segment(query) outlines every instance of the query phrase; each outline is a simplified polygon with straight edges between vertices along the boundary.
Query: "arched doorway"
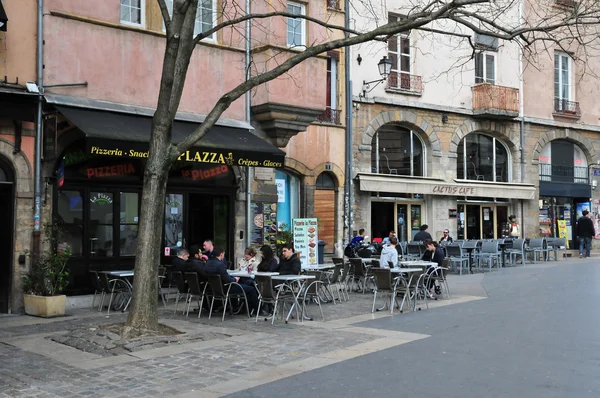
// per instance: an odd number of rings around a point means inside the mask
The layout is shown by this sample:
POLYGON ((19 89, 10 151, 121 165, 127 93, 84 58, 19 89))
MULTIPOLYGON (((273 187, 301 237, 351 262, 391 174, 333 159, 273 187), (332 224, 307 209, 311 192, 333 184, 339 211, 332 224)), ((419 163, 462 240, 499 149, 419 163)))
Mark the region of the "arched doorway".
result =
POLYGON ((0 225, 4 226, 0 230, 0 253, 4 253, 0 258, 0 313, 7 313, 10 306, 10 296, 13 262, 13 226, 14 214, 13 210, 14 206, 14 175, 9 165, 0 160, 0 209, 3 209, 0 213, 0 225))
POLYGON ((327 241, 327 246, 325 246, 325 253, 334 253, 335 233, 336 201, 336 189, 337 185, 334 175, 328 172, 323 172, 317 177, 314 202, 314 215, 318 220, 318 234, 319 240, 327 241))

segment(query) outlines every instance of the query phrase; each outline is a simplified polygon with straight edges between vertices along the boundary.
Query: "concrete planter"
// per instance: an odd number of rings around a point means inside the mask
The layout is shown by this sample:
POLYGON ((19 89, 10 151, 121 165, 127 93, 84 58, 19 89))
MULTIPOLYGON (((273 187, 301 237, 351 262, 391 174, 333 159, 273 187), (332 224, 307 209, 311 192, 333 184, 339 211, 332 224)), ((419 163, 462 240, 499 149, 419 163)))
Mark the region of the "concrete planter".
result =
POLYGON ((24 295, 24 300, 25 312, 29 315, 47 318, 52 317, 64 316, 66 304, 66 295, 54 296, 46 296, 24 295))

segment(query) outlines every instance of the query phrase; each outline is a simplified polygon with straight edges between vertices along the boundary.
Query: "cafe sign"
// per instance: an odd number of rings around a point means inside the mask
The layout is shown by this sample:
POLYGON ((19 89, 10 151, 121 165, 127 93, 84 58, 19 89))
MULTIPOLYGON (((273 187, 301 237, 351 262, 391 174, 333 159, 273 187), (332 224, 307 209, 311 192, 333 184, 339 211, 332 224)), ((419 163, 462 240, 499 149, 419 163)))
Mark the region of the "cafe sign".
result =
MULTIPOLYGON (((179 161, 208 164, 235 166, 244 166, 278 168, 283 167, 284 158, 282 155, 266 153, 246 151, 221 149, 214 149, 208 150, 201 148, 193 148, 181 154, 178 158, 179 161)), ((90 155, 115 157, 125 159, 147 159, 149 156, 148 143, 144 142, 105 140, 87 138, 87 151, 90 155)))

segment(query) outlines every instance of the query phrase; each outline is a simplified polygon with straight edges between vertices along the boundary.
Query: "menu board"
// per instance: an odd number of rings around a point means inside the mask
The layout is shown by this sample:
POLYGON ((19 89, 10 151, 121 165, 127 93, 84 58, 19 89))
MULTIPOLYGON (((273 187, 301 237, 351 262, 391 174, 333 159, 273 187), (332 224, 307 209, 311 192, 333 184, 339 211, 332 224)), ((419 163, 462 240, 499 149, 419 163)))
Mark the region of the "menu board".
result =
POLYGON ((293 234, 294 248, 297 253, 299 253, 302 266, 303 267, 310 265, 316 265, 318 262, 317 256, 318 234, 318 223, 316 218, 307 218, 303 219, 293 219, 293 234))
POLYGON ((251 235, 251 246, 258 248, 264 245, 269 245, 274 246, 276 242, 277 226, 277 204, 269 202, 251 202, 251 209, 252 221, 250 233, 251 235))

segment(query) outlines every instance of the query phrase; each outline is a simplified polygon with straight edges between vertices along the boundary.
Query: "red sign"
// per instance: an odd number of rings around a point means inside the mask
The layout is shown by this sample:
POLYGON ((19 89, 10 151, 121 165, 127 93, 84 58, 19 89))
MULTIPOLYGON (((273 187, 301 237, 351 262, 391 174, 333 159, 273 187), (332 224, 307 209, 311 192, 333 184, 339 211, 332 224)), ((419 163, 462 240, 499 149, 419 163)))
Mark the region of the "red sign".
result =
POLYGON ((219 166, 207 169, 201 170, 194 169, 190 170, 182 170, 181 173, 184 178, 191 179, 195 181, 200 180, 205 180, 219 177, 220 176, 222 177, 227 175, 229 171, 228 166, 224 165, 219 166))
POLYGON ((165 247, 164 251, 164 255, 166 256, 170 256, 170 247, 165 247))
POLYGON ((97 167, 87 168, 86 173, 88 179, 95 178, 110 177, 135 174, 136 173, 135 168, 133 164, 125 164, 110 166, 97 167))

